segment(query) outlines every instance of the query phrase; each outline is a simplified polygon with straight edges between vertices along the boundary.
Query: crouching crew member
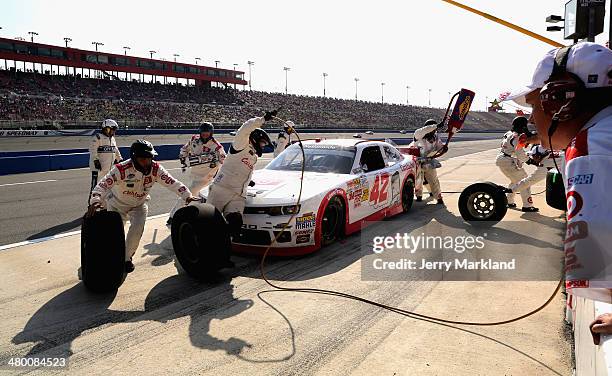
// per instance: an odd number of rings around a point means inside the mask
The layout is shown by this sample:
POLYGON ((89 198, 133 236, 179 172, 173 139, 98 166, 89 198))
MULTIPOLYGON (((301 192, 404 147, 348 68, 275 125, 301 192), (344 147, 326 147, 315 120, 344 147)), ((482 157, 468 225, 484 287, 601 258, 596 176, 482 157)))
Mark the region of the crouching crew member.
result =
POLYGON ((193 197, 189 189, 182 183, 171 176, 164 167, 153 159, 157 154, 150 142, 143 140, 138 140, 131 145, 130 152, 130 159, 115 165, 101 180, 92 191, 87 216, 91 217, 98 208, 104 207, 108 210, 120 213, 124 223, 129 219, 130 225, 126 238, 126 271, 130 272, 134 270, 132 258, 138 246, 143 233, 148 210, 147 203, 150 199, 149 192, 155 183, 159 183, 182 198, 186 204, 200 199, 193 197))

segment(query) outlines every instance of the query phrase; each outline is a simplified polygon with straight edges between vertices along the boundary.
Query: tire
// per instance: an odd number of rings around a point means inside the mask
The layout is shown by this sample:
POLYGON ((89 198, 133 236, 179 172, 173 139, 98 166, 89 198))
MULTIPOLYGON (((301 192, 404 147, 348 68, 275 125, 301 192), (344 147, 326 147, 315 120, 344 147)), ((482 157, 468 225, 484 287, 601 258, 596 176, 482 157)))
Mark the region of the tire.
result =
POLYGON ((563 179, 560 173, 555 169, 548 171, 546 179, 546 201, 548 205, 558 210, 567 211, 567 206, 565 188, 563 183, 563 179))
POLYGON ((84 218, 81 229, 81 278, 86 288, 91 291, 101 293, 115 291, 121 286, 126 277, 125 266, 125 239, 123 222, 119 213, 110 211, 100 211, 90 218, 84 218))
POLYGON ((407 213, 411 209, 414 199, 414 180, 410 177, 406 179, 406 180, 402 189, 402 193, 401 200, 403 213, 407 213))
POLYGON ((325 246, 333 243, 342 236, 345 222, 345 208, 343 202, 338 196, 334 196, 329 201, 323 213, 323 216, 321 220, 321 245, 325 246))
POLYGON ((502 220, 507 212, 507 199, 502 187, 490 182, 482 182, 473 184, 465 188, 461 194, 458 202, 460 214, 464 220, 472 224, 482 226, 491 226, 502 220))
POLYGON ((221 213, 211 204, 204 203, 192 205, 179 209, 173 216, 171 231, 172 243, 177 260, 188 275, 199 280, 205 280, 211 277, 220 269, 232 266, 230 259, 231 249, 231 240, 227 223, 221 213))

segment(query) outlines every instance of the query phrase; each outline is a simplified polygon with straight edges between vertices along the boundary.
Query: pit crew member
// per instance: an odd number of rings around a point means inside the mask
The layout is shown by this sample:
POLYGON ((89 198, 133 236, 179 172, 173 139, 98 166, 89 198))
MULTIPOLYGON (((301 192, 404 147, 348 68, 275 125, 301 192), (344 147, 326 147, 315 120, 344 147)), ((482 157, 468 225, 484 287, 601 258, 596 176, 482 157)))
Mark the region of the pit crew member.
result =
POLYGON ((416 200, 419 202, 422 201, 423 185, 428 184, 431 193, 436 199, 438 204, 444 204, 441 192, 440 185, 436 170, 441 166, 440 162, 433 157, 439 157, 448 151, 448 147, 442 143, 437 134, 437 129, 438 125, 436 121, 432 119, 428 119, 424 126, 414 131, 414 140, 413 145, 419 147, 421 170, 421 176, 418 180, 415 189, 416 200))
POLYGON ((99 177, 106 175, 114 165, 123 159, 117 146, 116 141, 114 136, 118 125, 116 121, 112 119, 105 119, 101 125, 101 132, 94 135, 90 143, 89 150, 90 157, 89 161, 89 165, 91 172, 91 184, 90 191, 94 188, 97 183, 99 177))

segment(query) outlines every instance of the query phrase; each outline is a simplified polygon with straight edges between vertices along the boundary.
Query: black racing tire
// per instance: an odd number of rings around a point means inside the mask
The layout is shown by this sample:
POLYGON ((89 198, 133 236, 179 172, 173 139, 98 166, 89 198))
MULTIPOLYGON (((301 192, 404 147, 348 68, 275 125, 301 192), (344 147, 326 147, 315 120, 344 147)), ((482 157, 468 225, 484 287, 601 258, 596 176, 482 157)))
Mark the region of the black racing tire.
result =
POLYGON ((81 278, 86 288, 93 292, 102 293, 116 291, 122 284, 126 278, 125 263, 125 243, 124 226, 120 214, 112 211, 101 211, 95 213, 92 217, 83 219, 81 230, 81 278))
POLYGON ((460 214, 464 220, 471 224, 479 226, 492 226, 503 219, 507 212, 507 206, 508 202, 502 187, 494 183, 487 182, 473 184, 465 188, 460 195, 458 202, 460 214))
POLYGON ((401 200, 403 213, 407 213, 411 208, 413 204, 415 187, 414 186, 414 180, 410 177, 408 177, 405 182, 402 188, 401 200))
POLYGON ((555 169, 554 169, 547 172, 546 183, 546 201, 548 205, 558 210, 567 211, 567 205, 565 189, 562 175, 555 169))
POLYGON ((321 245, 325 246, 333 243, 337 240, 342 237, 345 223, 345 207, 343 201, 337 196, 335 196, 330 199, 325 208, 321 221, 321 245))
POLYGON ((177 260, 188 275, 199 280, 205 280, 214 276, 220 269, 233 266, 230 261, 231 251, 231 240, 228 225, 222 214, 211 204, 201 203, 188 206, 180 209, 174 214, 171 229, 172 243, 177 260))

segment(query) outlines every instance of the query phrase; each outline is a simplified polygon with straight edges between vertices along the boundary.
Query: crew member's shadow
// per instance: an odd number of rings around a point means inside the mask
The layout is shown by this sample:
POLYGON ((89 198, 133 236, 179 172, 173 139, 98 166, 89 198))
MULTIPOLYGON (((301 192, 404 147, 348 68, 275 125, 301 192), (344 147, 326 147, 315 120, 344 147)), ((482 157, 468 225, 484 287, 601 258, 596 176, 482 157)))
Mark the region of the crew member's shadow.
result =
POLYGON ((82 223, 82 217, 73 220, 69 222, 64 223, 54 226, 32 235, 27 238, 27 240, 32 240, 59 234, 63 232, 76 229, 80 227, 82 223))
POLYGON ((165 239, 159 243, 156 243, 157 233, 157 229, 155 229, 153 237, 151 243, 144 245, 145 252, 141 254, 141 258, 148 256, 158 256, 151 261, 151 265, 156 266, 162 266, 168 264, 173 261, 174 255, 172 241, 171 237, 169 236, 165 239))
POLYGON ((240 314, 253 306, 253 301, 249 299, 236 299, 233 295, 234 287, 231 283, 231 279, 220 275, 215 281, 205 283, 199 282, 182 274, 170 277, 160 282, 150 291, 145 300, 145 312, 153 312, 164 307, 171 308, 160 310, 161 315, 154 315, 154 320, 163 323, 185 316, 190 316, 189 333, 191 344, 196 347, 213 351, 221 350, 231 355, 240 354, 244 348, 248 348, 252 346, 242 339, 233 337, 223 340, 212 336, 209 332, 211 323, 214 319, 223 320, 240 314))
POLYGON ((87 291, 82 283, 78 283, 53 298, 46 303, 31 317, 22 330, 11 340, 15 344, 36 343, 28 352, 26 356, 31 356, 52 349, 53 356, 60 357, 67 357, 72 356, 71 343, 85 331, 110 323, 126 321, 140 313, 138 312, 123 312, 109 309, 117 293, 99 294, 93 294, 87 291))

